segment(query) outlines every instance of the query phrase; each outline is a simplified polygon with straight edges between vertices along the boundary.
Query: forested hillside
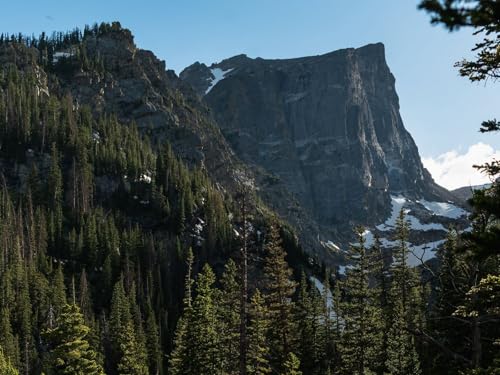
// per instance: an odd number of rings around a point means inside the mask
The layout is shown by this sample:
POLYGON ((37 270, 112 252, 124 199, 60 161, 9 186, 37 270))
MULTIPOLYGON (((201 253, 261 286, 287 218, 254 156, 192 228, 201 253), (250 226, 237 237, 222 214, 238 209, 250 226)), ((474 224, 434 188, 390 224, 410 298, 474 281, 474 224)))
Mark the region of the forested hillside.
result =
POLYGON ((352 228, 357 238, 346 254, 350 261, 344 276, 319 264, 318 260, 304 255, 293 230, 261 202, 241 166, 195 100, 189 101, 192 90, 171 76, 169 88, 149 70, 147 79, 134 60, 150 58, 145 51, 127 51, 128 66, 94 47, 131 33, 117 23, 97 25, 48 37, 0 36, 0 374, 126 374, 135 375, 156 374, 395 374, 494 374, 500 365, 499 337, 500 261, 497 254, 499 184, 477 192, 472 200, 472 229, 464 234, 451 228, 445 246, 437 251, 438 266, 426 264, 410 266, 409 225, 402 210, 396 222, 395 247, 388 253, 376 237, 373 245, 365 244, 364 228, 352 228), (166 108, 165 119, 145 110, 154 107, 166 108), (144 92, 136 89, 145 81, 151 83, 144 92), (74 84, 75 73, 84 83, 74 84))

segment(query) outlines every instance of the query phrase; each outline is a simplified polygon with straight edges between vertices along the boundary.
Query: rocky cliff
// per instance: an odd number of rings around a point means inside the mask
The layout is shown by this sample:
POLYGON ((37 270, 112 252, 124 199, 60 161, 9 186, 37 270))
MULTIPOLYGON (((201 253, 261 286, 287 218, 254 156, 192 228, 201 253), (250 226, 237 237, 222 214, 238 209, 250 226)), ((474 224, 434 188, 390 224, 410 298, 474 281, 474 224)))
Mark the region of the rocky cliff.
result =
POLYGON ((153 143, 170 142, 178 155, 191 165, 204 166, 215 180, 222 183, 227 187, 233 186, 234 182, 243 181, 252 178, 246 174, 245 169, 226 142, 219 129, 209 115, 209 111, 205 104, 201 102, 191 87, 178 78, 173 71, 167 70, 165 61, 159 60, 152 52, 138 48, 134 42, 133 36, 129 30, 117 27, 99 35, 85 36, 80 49, 85 51, 86 59, 90 61, 98 61, 102 66, 101 71, 93 69, 81 69, 81 59, 72 59, 78 53, 72 45, 54 52, 53 58, 55 79, 50 82, 47 90, 61 94, 70 93, 76 105, 90 105, 95 115, 110 114, 116 115, 122 123, 135 122, 140 130, 148 134, 153 143), (56 60, 57 56, 65 56, 60 61, 56 60))
POLYGON ((238 156, 249 164, 265 170, 269 175, 260 181, 262 190, 267 192, 266 200, 293 222, 300 222, 293 218, 294 201, 283 202, 278 191, 272 192, 272 185, 284 187, 296 199, 297 205, 311 216, 320 229, 317 238, 325 240, 330 237, 345 245, 351 237, 353 225, 361 224, 372 228, 391 216, 395 197, 402 196, 409 202, 423 200, 441 202, 457 201, 449 192, 437 185, 422 164, 414 141, 404 127, 399 111, 399 102, 395 87, 395 80, 386 63, 383 44, 378 43, 355 49, 346 49, 319 56, 282 60, 251 59, 244 55, 239 55, 208 67, 197 62, 184 70, 179 76, 192 86, 211 108, 213 116, 238 156))

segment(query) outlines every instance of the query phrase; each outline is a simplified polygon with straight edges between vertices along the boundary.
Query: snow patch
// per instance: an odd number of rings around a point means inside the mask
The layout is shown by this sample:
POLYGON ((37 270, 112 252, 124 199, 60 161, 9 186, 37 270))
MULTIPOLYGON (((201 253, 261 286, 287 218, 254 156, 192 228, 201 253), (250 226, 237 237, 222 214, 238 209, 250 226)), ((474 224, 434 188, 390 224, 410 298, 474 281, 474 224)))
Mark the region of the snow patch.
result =
POLYGON ((307 96, 307 92, 298 92, 300 93, 295 93, 287 95, 285 102, 287 104, 299 101, 305 97, 307 96))
POLYGON ((373 234, 370 230, 365 230, 362 234, 363 238, 364 236, 365 243, 365 247, 368 248, 372 247, 373 246, 375 242, 375 238, 373 234))
POLYGON ((337 252, 341 251, 341 248, 333 242, 329 240, 325 242, 324 241, 320 241, 321 245, 322 245, 328 249, 332 251, 336 251, 337 252))
POLYGON ((53 63, 58 63, 60 59, 68 58, 73 56, 74 55, 72 52, 68 52, 58 51, 60 52, 55 52, 53 56, 53 63))
MULTIPOLYGON (((311 275, 310 279, 313 283, 322 296, 324 296, 325 292, 325 289, 324 284, 315 277, 311 275)), ((329 291, 328 289, 327 302, 327 306, 330 308, 334 307, 333 306, 333 296, 330 289, 329 291)))
MULTIPOLYGON (((375 227, 380 231, 389 231, 395 229, 396 222, 398 217, 401 210, 408 201, 405 197, 401 196, 391 196, 392 210, 391 215, 384 223, 375 227)), ((405 210, 406 216, 406 220, 410 223, 411 229, 416 230, 425 231, 436 230, 447 231, 442 224, 434 223, 425 224, 421 223, 419 219, 413 216, 408 214, 409 210, 405 210)))
POLYGON ((441 240, 433 242, 427 243, 421 245, 415 246, 414 245, 409 247, 408 261, 409 265, 414 266, 418 266, 427 261, 435 257, 435 253, 436 249, 447 241, 445 240, 441 240))
POLYGON ((93 130, 92 135, 92 137, 95 143, 100 143, 101 137, 99 132, 95 130, 93 130))
POLYGON ((416 230, 425 231, 436 230, 445 231, 446 233, 446 229, 442 224, 438 223, 432 223, 424 224, 419 221, 419 219, 411 215, 406 215, 407 222, 408 221, 409 221, 411 229, 416 230))
POLYGON ((430 202, 422 199, 417 201, 419 203, 424 206, 427 210, 432 212, 434 215, 441 216, 453 219, 457 219, 463 216, 467 215, 467 211, 450 203, 440 202, 430 202))
POLYGON ((339 265, 339 269, 338 273, 345 276, 347 271, 348 270, 354 267, 351 265, 339 265))
POLYGON ((150 184, 152 182, 152 178, 149 174, 145 173, 143 175, 142 173, 139 179, 139 180, 148 184, 150 184))
POLYGON ((388 231, 394 229, 398 216, 405 203, 407 202, 406 198, 402 196, 391 196, 391 200, 392 208, 391 215, 384 223, 377 226, 376 228, 381 231, 388 231))
POLYGON ((209 86, 206 91, 204 95, 208 94, 215 85, 225 78, 226 75, 234 69, 232 68, 231 68, 227 70, 223 70, 219 68, 211 68, 210 71, 214 78, 210 78, 209 86))
MULTIPOLYGON (((447 241, 443 239, 444 240, 440 240, 419 245, 413 245, 412 243, 408 242, 405 243, 408 249, 407 261, 410 266, 414 267, 418 266, 427 261, 435 257, 437 248, 447 241)), ((400 245, 400 241, 395 241, 389 240, 385 238, 380 238, 382 248, 393 248, 400 245)))

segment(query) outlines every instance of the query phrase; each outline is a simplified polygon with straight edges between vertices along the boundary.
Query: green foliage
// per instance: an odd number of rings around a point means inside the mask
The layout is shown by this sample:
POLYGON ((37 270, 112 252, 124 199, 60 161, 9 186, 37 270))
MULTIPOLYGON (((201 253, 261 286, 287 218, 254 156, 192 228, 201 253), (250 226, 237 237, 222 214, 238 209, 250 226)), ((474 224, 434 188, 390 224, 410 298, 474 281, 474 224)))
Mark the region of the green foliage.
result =
POLYGON ((464 0, 425 0, 420 3, 419 7, 428 11, 432 17, 431 22, 437 24, 442 24, 452 31, 465 27, 472 27, 475 33, 484 36, 481 41, 476 44, 473 51, 478 51, 476 61, 463 61, 457 64, 460 68, 460 72, 462 76, 466 76, 473 81, 478 81, 490 78, 495 79, 499 77, 500 62, 500 58, 498 54, 498 48, 500 41, 498 34, 500 31, 500 12, 498 5, 495 1, 464 0))
POLYGON ((296 338, 293 316, 294 305, 292 299, 296 285, 292 278, 293 271, 288 265, 285 258, 286 256, 276 225, 272 225, 268 234, 266 246, 266 256, 264 269, 266 280, 266 293, 265 298, 269 313, 270 323, 269 336, 272 362, 280 371, 284 369, 284 365, 290 353, 294 347, 296 338))
POLYGON ((56 327, 48 330, 47 335, 49 341, 52 348, 50 352, 52 367, 56 374, 79 375, 103 375, 104 371, 96 359, 97 355, 93 348, 91 348, 87 339, 90 329, 85 324, 79 308, 73 304, 70 305, 66 304, 63 308, 58 320, 56 327))
POLYGON ((238 367, 239 361, 239 351, 240 301, 240 288, 238 280, 238 272, 236 264, 231 258, 226 264, 224 272, 221 279, 221 290, 218 315, 220 321, 220 325, 218 331, 220 343, 220 351, 222 362, 223 371, 229 373, 238 367))
POLYGON ((10 364, 9 360, 5 357, 1 345, 0 348, 0 373, 3 375, 19 375, 19 372, 10 364))
POLYGON ((191 343, 194 347, 194 355, 191 359, 194 372, 205 375, 216 373, 220 367, 220 354, 218 348, 218 333, 216 297, 216 292, 214 288, 215 276, 210 266, 205 265, 201 274, 199 274, 196 284, 196 296, 193 302, 192 318, 189 323, 192 336, 191 343))
POLYGON ((282 375, 302 375, 302 372, 299 370, 300 366, 300 361, 298 357, 292 352, 288 353, 287 358, 284 364, 284 372, 282 372, 282 375))
POLYGON ((415 269, 411 268, 407 262, 409 254, 409 249, 407 244, 409 229, 409 225, 405 218, 404 212, 402 209, 396 222, 396 229, 398 245, 393 251, 393 256, 394 260, 391 267, 392 277, 392 283, 389 295, 389 303, 391 311, 391 323, 387 339, 387 359, 386 361, 387 373, 392 375, 401 374, 421 374, 420 361, 416 348, 415 332, 419 321, 419 305, 420 301, 418 300, 420 283, 415 269))
POLYGON ((249 312, 250 318, 250 322, 248 332, 247 374, 252 375, 263 375, 272 373, 269 361, 269 355, 270 349, 267 340, 267 334, 270 322, 268 318, 268 312, 265 305, 265 301, 259 290, 257 289, 251 299, 249 312))
MULTIPOLYGON (((344 298, 340 306, 344 326, 339 343, 339 348, 342 360, 341 370, 343 374, 373 374, 381 367, 383 338, 382 312, 378 300, 377 289, 370 286, 370 278, 374 277, 374 267, 377 263, 368 255, 363 235, 364 229, 358 227, 357 234, 359 244, 350 246, 348 255, 352 265, 347 272, 346 280, 342 283, 341 287, 344 291, 344 298)), ((375 253, 375 258, 379 255, 375 253)))

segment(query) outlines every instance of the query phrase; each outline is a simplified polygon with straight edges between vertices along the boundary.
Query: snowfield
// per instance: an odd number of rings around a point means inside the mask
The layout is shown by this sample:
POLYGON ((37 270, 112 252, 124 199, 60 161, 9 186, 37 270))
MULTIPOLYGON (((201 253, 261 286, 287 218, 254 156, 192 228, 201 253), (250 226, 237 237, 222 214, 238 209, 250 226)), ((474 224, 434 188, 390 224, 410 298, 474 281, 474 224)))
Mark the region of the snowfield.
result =
POLYGON ((205 95, 208 94, 215 85, 225 78, 226 75, 234 69, 232 68, 231 68, 227 70, 223 70, 219 68, 213 68, 211 69, 210 69, 212 74, 214 77, 214 79, 210 79, 210 84, 205 93, 205 95))
MULTIPOLYGON (((398 217, 401 210, 408 201, 406 197, 400 196, 391 196, 392 209, 391 216, 384 223, 377 226, 376 228, 380 231, 390 231, 394 229, 398 217)), ((405 210, 406 216, 406 220, 409 222, 412 229, 415 230, 425 231, 436 230, 446 231, 443 225, 438 223, 433 223, 425 224, 421 223, 419 219, 413 216, 408 214, 409 210, 405 210)), ((439 202, 426 202, 436 204, 439 202)), ((438 207, 437 205, 434 206, 438 207)))
MULTIPOLYGON (((458 219, 468 215, 467 211, 448 202, 434 202, 421 199, 413 201, 403 196, 391 196, 392 209, 389 218, 383 223, 375 227, 380 232, 390 232, 394 230, 396 226, 396 222, 400 212, 403 208, 406 214, 406 221, 409 223, 411 230, 420 231, 430 231, 432 230, 446 232, 446 228, 440 223, 421 223, 417 217, 409 214, 410 210, 404 207, 410 204, 419 204, 434 216, 452 219, 458 219)), ((411 266, 417 266, 435 257, 435 253, 438 247, 445 243, 445 239, 416 245, 409 242, 406 243, 409 249, 408 262, 411 266)), ((365 247, 369 248, 373 246, 375 242, 375 237, 371 230, 367 229, 362 233, 365 241, 365 247)), ((381 237, 380 241, 382 248, 393 248, 398 245, 398 241, 391 240, 387 238, 381 237)), ((344 275, 349 266, 339 266, 339 273, 344 275)), ((359 246, 359 243, 355 243, 354 246, 359 246)), ((468 228, 462 231, 467 231, 471 229, 468 228)))
POLYGON ((417 201, 419 203, 424 206, 427 210, 432 212, 435 215, 449 218, 453 219, 457 219, 466 215, 467 215, 467 211, 450 203, 440 202, 430 202, 422 199, 417 201))

